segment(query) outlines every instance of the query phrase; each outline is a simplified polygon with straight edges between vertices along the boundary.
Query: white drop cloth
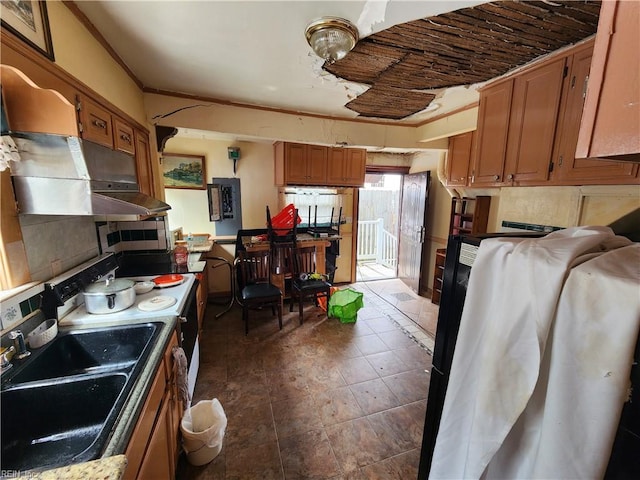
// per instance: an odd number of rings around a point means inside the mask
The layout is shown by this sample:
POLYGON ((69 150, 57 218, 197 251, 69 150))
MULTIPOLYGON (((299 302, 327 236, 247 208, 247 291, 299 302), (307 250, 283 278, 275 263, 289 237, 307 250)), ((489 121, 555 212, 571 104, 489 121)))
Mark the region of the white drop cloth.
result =
POLYGON ((472 269, 430 475, 432 479, 499 478, 593 478, 582 468, 585 462, 584 437, 589 430, 589 455, 600 457, 589 469, 597 469, 609 456, 612 437, 601 434, 602 424, 616 426, 622 403, 624 377, 627 381, 640 318, 638 246, 621 237, 616 237, 607 227, 576 227, 552 233, 540 239, 498 238, 482 241, 472 269), (594 364, 601 366, 591 374, 599 380, 603 369, 615 376, 616 381, 606 382, 606 401, 598 399, 577 409, 577 396, 587 393, 590 397, 601 388, 584 380, 594 364), (603 325, 615 327, 613 351, 605 348, 609 337, 602 333, 603 325), (572 412, 588 415, 586 423, 579 415, 570 422, 559 422, 557 416, 565 417, 572 412), (608 281, 612 271, 622 272, 620 281, 608 281), (611 272, 604 267, 614 261, 618 264, 611 272), (630 347, 619 345, 623 336, 630 347), (578 365, 584 369, 583 376, 578 375, 578 365), (570 440, 573 446, 559 447, 570 440), (623 283, 625 287, 616 288, 617 283, 623 283))

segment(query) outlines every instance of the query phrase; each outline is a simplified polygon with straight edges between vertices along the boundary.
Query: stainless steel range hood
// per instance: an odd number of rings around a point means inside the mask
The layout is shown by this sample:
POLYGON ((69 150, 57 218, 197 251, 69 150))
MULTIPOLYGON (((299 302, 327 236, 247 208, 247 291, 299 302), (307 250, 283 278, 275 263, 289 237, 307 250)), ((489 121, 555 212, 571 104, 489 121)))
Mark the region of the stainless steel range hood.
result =
POLYGON ((168 204, 142 193, 137 183, 135 158, 131 156, 76 137, 49 134, 12 132, 11 136, 17 145, 21 160, 11 164, 11 171, 19 212, 23 214, 62 215, 151 215, 171 209, 168 204))

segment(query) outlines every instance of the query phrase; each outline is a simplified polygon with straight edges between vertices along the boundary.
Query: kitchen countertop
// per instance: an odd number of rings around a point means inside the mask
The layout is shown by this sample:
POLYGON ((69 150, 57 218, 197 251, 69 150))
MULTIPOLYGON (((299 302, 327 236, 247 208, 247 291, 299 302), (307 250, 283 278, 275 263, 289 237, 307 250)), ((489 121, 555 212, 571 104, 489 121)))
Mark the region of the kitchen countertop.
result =
POLYGON ((19 480, 82 480, 89 479, 112 480, 120 480, 124 473, 127 463, 126 455, 117 455, 82 463, 58 468, 38 473, 30 473, 26 476, 20 476, 16 478, 19 480))
MULTIPOLYGON (((120 479, 126 465, 125 451, 132 433, 135 427, 156 374, 158 367, 162 361, 166 347, 176 327, 176 316, 166 316, 133 320, 127 324, 158 322, 164 323, 156 341, 129 395, 129 399, 122 408, 118 422, 114 425, 111 434, 101 458, 96 460, 43 471, 33 470, 28 471, 26 478, 51 479, 70 479, 68 480, 91 478, 120 479)), ((73 329, 93 328, 97 325, 75 325, 73 329)), ((123 322, 113 322, 120 326, 123 322)), ((107 322, 99 326, 108 326, 107 322)))

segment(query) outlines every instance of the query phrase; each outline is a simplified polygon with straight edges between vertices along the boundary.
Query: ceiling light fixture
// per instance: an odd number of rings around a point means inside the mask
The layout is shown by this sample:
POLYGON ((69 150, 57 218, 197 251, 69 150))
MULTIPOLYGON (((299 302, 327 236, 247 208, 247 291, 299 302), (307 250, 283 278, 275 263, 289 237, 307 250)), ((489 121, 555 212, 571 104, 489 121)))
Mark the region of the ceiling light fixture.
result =
POLYGON ((316 54, 330 64, 345 57, 348 52, 352 50, 359 38, 358 31, 356 27, 349 21, 341 18, 327 16, 313 21, 306 28, 305 35, 308 42, 316 54))

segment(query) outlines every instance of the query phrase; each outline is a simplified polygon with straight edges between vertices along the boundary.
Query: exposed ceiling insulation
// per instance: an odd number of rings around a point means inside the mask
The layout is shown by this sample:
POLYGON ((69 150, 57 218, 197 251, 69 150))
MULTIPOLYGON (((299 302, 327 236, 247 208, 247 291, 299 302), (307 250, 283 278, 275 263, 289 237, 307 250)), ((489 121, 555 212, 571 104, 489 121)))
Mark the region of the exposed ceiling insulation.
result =
POLYGON ((490 80, 565 46, 573 44, 596 33, 601 2, 593 0, 553 1, 504 1, 487 3, 394 26, 361 40, 345 58, 331 65, 326 64, 323 68, 338 77, 372 86, 367 91, 345 105, 362 116, 391 119, 401 119, 426 108, 435 96, 435 91, 449 87, 474 84, 490 80))

